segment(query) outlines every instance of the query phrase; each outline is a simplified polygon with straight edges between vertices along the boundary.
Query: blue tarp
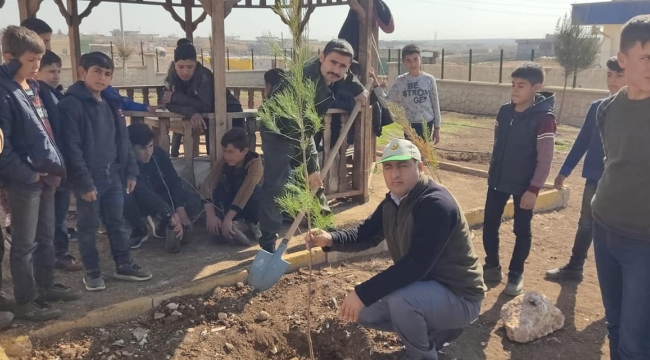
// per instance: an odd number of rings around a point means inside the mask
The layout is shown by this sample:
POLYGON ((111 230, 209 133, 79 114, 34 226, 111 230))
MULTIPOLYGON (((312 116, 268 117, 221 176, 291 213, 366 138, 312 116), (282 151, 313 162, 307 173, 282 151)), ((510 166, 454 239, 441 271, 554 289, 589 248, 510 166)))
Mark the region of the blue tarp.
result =
POLYGON ((637 15, 650 14, 650 1, 646 0, 635 0, 631 1, 614 1, 595 3, 572 4, 572 20, 574 24, 583 25, 596 25, 619 24, 623 24, 637 15))

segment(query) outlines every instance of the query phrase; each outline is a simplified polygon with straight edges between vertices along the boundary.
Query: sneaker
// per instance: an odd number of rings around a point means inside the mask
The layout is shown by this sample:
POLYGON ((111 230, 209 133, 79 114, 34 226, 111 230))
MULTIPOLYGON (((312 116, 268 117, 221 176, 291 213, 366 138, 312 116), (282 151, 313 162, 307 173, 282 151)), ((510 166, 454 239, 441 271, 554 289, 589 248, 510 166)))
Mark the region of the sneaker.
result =
POLYGON ((131 263, 126 265, 120 266, 116 269, 114 276, 115 278, 127 281, 144 281, 148 280, 152 278, 152 274, 134 263, 131 263))
POLYGON ((149 235, 147 230, 146 227, 142 229, 136 229, 132 230, 131 235, 129 241, 131 245, 130 247, 131 249, 135 249, 139 248, 142 244, 144 242, 148 240, 149 235))
POLYGON ((13 320, 15 315, 11 312, 7 311, 0 311, 0 330, 7 328, 13 320))
POLYGON ((51 305, 39 299, 37 299, 29 303, 17 305, 15 310, 14 317, 17 319, 35 321, 46 321, 56 319, 62 316, 62 312, 59 310, 51 308, 51 305))
POLYGON ((247 222, 247 225, 250 231, 254 236, 256 240, 258 240, 263 236, 259 227, 259 223, 257 223, 247 222))
POLYGON ((87 291, 100 291, 105 289, 105 282, 103 276, 99 273, 92 273, 86 274, 83 278, 83 282, 87 291))
POLYGON ((500 283, 503 279, 503 274, 501 271, 501 266, 495 267, 493 267, 486 265, 483 268, 483 273, 484 281, 490 283, 500 283))
POLYGON ((83 265, 76 260, 76 258, 71 255, 67 254, 60 257, 55 258, 55 268, 64 270, 70 272, 77 272, 83 270, 83 265))
POLYGON ((15 300, 12 296, 4 294, 4 293, 0 291, 0 312, 13 312, 15 309, 15 304, 16 306, 15 300))
POLYGON ((72 288, 59 283, 55 284, 49 289, 41 292, 40 297, 43 301, 56 302, 64 302, 76 300, 82 297, 78 293, 72 290, 72 288))
POLYGON ((511 296, 517 296, 523 293, 523 287, 524 283, 523 279, 523 275, 508 273, 508 282, 504 290, 504 294, 511 296))
POLYGON ((581 282, 583 279, 583 272, 582 268, 578 269, 570 267, 570 263, 557 268, 546 271, 546 278, 550 280, 572 280, 581 282))
POLYGON ((161 239, 165 237, 165 227, 161 225, 159 220, 158 222, 158 219, 154 220, 153 216, 148 216, 150 217, 147 217, 148 222, 152 230, 152 235, 157 238, 161 239))

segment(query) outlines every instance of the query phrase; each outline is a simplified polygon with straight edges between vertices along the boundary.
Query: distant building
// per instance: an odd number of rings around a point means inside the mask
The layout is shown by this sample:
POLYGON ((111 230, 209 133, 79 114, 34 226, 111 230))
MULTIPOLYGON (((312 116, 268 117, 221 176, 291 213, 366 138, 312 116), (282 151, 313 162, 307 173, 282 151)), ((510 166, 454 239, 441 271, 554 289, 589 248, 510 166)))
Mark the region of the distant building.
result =
POLYGON ((602 36, 600 63, 602 67, 606 66, 606 61, 612 56, 617 54, 620 44, 620 37, 623 25, 629 20, 637 15, 650 14, 650 1, 644 0, 615 0, 610 2, 605 2, 574 4, 572 6, 572 22, 577 25, 594 26, 602 26, 602 30, 596 29, 596 32, 602 36))
POLYGON ((517 43, 516 60, 530 60, 534 50, 534 58, 545 57, 554 57, 555 53, 554 44, 556 35, 548 34, 543 39, 517 39, 516 42, 517 43))

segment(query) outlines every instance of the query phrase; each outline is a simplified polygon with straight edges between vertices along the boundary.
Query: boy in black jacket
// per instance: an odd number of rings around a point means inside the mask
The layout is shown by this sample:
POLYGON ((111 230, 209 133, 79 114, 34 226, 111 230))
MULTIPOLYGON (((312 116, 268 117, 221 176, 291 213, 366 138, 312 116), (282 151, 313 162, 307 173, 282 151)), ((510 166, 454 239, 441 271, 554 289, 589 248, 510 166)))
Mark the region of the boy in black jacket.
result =
POLYGON ((134 191, 138 170, 128 136, 125 119, 119 103, 107 100, 102 94, 110 84, 114 67, 112 60, 102 52, 86 53, 81 62, 83 80, 77 82, 69 88, 58 106, 66 125, 66 130, 63 134, 66 141, 66 155, 68 167, 68 179, 76 197, 78 216, 77 220, 79 249, 86 273, 83 279, 87 291, 97 291, 105 289, 105 283, 100 269, 99 256, 96 246, 96 233, 100 225, 101 211, 111 246, 111 250, 116 266, 115 277, 126 281, 142 281, 152 279, 152 274, 130 261, 128 238, 124 225, 123 212, 125 187, 127 194, 134 191))
POLYGON ((6 64, 0 67, 0 124, 5 136, 4 150, 0 158, 0 172, 4 188, 7 194, 12 215, 12 245, 10 251, 10 264, 16 302, 15 317, 20 319, 44 321, 60 317, 62 311, 52 309, 45 301, 65 301, 77 299, 78 295, 72 292, 70 288, 53 282, 54 250, 52 242, 54 234, 54 197, 55 191, 66 171, 62 156, 56 145, 55 136, 58 124, 49 114, 50 110, 43 101, 50 94, 43 94, 38 82, 33 79, 37 72, 45 47, 41 38, 34 32, 23 27, 9 26, 2 36, 3 58, 6 64))
MULTIPOLYGON (((129 137, 138 163, 139 171, 138 181, 133 194, 127 194, 124 211, 125 217, 132 229, 130 243, 132 249, 139 248, 143 242, 148 239, 148 232, 142 217, 154 216, 160 220, 157 226, 152 226, 153 236, 159 238, 164 237, 169 224, 179 240, 183 238, 183 226, 192 226, 186 210, 186 196, 181 179, 174 168, 169 156, 164 150, 153 143, 154 135, 151 129, 145 124, 139 124, 133 124, 128 127, 129 137)), ((168 251, 177 253, 178 247, 172 246, 168 251)))
POLYGON ((555 99, 554 94, 549 92, 540 92, 544 78, 544 69, 538 64, 530 62, 518 67, 512 74, 511 102, 500 107, 496 121, 494 146, 488 174, 488 187, 483 228, 483 242, 486 254, 486 261, 484 272, 486 282, 501 282, 502 276, 499 255, 499 228, 506 203, 512 195, 514 202, 514 231, 516 241, 509 267, 508 282, 504 291, 507 295, 516 296, 523 292, 523 278, 524 264, 529 254, 532 241, 531 222, 537 197, 549 174, 554 154, 554 140, 557 127, 553 111, 555 99))
MULTIPOLYGON (((64 179, 62 183, 57 189, 55 195, 55 227, 54 244, 56 260, 55 267, 69 271, 81 271, 83 268, 68 251, 69 235, 67 224, 67 217, 70 204, 70 196, 71 194, 66 181, 64 179)), ((50 50, 46 50, 41 62, 39 70, 36 77, 41 87, 44 91, 43 101, 47 108, 51 109, 49 113, 50 119, 56 119, 56 123, 60 123, 60 114, 57 107, 58 102, 63 98, 63 88, 60 84, 61 62, 61 58, 50 50)), ((55 136, 58 143, 63 143, 59 132, 55 136)))
MULTIPOLYGON (((174 72, 168 76, 169 85, 171 89, 165 92, 163 100, 168 110, 183 115, 185 119, 191 121, 195 131, 205 131, 206 147, 208 153, 210 148, 208 122, 203 119, 201 113, 210 113, 214 111, 214 77, 211 71, 201 65, 198 61, 195 47, 191 44, 181 44, 174 50, 174 72)), ((243 112, 242 106, 238 99, 227 90, 227 112, 243 112)), ((174 134, 172 140, 171 157, 178 157, 182 134, 174 134)))

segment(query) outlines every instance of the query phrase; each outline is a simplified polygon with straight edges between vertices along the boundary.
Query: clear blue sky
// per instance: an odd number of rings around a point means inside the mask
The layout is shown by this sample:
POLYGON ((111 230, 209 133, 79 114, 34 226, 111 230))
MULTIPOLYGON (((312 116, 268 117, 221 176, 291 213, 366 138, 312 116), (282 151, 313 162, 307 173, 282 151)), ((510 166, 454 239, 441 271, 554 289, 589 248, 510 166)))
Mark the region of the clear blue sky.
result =
MULTIPOLYGON (((451 0, 385 0, 394 14, 396 29, 393 34, 379 34, 382 40, 432 40, 436 31, 438 39, 525 38, 541 37, 552 32, 558 19, 570 11, 570 3, 593 2, 589 0, 451 0)), ((165 10, 157 6, 124 4, 123 13, 125 30, 139 30, 144 33, 183 36, 180 27, 165 10)), ((240 36, 244 39, 251 39, 268 32, 278 36, 287 29, 270 10, 235 9, 226 20, 226 34, 240 36)), ((310 37, 325 40, 335 37, 348 11, 347 6, 334 6, 316 9, 310 23, 310 37)), ((81 33, 107 34, 110 30, 119 28, 119 14, 118 5, 113 3, 102 3, 81 23, 81 33)), ((50 24, 54 30, 61 29, 67 33, 67 26, 53 0, 44 0, 37 16, 50 24)), ((7 4, 0 12, 0 27, 18 23, 19 18, 17 0, 6 0, 7 4)), ((210 33, 210 17, 198 27, 195 35, 206 36, 210 33)), ((79 0, 80 13, 88 2, 79 0)), ((195 17, 201 13, 196 9, 195 17)))

